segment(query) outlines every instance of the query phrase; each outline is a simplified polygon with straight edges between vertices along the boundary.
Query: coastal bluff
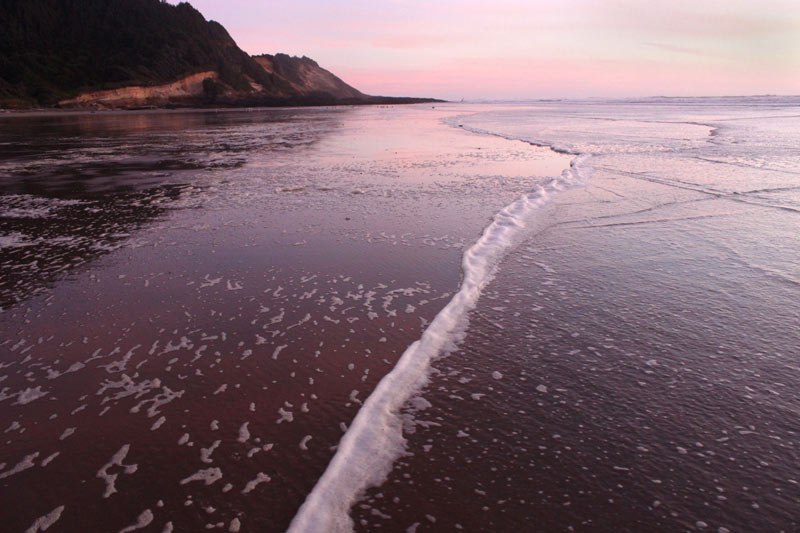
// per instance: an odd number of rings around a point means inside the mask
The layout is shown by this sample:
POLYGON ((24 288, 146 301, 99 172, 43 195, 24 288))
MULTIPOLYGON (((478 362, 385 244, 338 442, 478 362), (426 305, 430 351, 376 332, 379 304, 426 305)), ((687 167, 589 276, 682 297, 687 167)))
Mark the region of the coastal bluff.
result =
POLYGON ((0 0, 0 27, 4 28, 5 38, 0 40, 0 109, 47 108, 214 107, 403 103, 426 102, 432 99, 381 97, 364 94, 306 57, 294 57, 283 54, 251 56, 240 48, 222 25, 206 18, 186 1, 176 5, 158 0, 0 0))
POLYGON ((77 107, 90 105, 101 106, 141 106, 165 104, 183 99, 189 101, 204 94, 204 84, 207 80, 214 81, 218 79, 218 73, 214 71, 207 71, 192 74, 172 82, 160 85, 146 86, 137 85, 105 90, 84 92, 73 98, 61 100, 57 103, 62 107, 77 107))

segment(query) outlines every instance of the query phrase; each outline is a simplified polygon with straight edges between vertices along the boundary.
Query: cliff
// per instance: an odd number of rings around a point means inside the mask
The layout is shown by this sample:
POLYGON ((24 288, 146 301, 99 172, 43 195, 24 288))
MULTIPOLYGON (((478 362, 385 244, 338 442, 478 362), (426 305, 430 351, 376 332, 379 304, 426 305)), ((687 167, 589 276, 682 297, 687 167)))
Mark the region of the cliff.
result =
POLYGON ((352 87, 330 72, 322 68, 312 59, 305 57, 292 57, 281 53, 274 55, 265 54, 253 57, 266 72, 287 81, 292 88, 302 95, 308 95, 314 93, 326 93, 338 99, 347 100, 354 100, 366 98, 364 94, 352 87))
POLYGON ((58 105, 65 107, 93 105, 120 107, 140 106, 149 105, 155 106, 162 105, 183 100, 189 102, 204 95, 204 81, 209 80, 214 81, 218 80, 218 73, 214 71, 207 71, 189 75, 169 83, 150 86, 130 86, 114 89, 84 92, 73 98, 61 100, 58 105))
POLYGON ((225 91, 250 93, 254 82, 265 94, 280 96, 295 93, 287 83, 267 73, 247 54, 240 49, 222 26, 206 19, 186 2, 176 6, 155 0, 0 0, 0 27, 6 35, 0 41, 0 103, 7 105, 52 105, 81 93, 114 89, 131 86, 146 86, 166 84, 199 72, 216 71, 225 91))
POLYGON ((65 106, 110 106, 297 105, 426 101, 418 99, 396 99, 364 95, 308 58, 297 58, 281 54, 252 57, 238 47, 225 28, 213 21, 208 21, 188 3, 174 5, 158 0, 0 0, 0 108, 65 106))

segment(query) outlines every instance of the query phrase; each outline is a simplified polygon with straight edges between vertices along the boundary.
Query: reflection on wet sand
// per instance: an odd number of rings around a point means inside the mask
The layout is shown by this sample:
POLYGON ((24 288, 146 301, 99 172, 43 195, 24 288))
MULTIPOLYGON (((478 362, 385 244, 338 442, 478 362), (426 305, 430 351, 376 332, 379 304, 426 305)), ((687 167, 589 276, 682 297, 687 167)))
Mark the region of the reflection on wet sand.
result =
POLYGON ((48 286, 59 277, 103 254, 121 247, 137 245, 133 234, 170 209, 187 206, 192 197, 223 176, 208 172, 239 168, 251 157, 274 151, 307 149, 322 137, 335 131, 338 123, 327 115, 306 120, 301 111, 270 111, 257 113, 141 113, 61 114, 31 117, 5 117, 0 135, 0 242, 3 250, 0 284, 0 308, 5 309, 48 286))
POLYGON ((4 137, 2 219, 4 312, 0 316, 0 412, 5 445, 0 454, 0 520, 10 530, 23 531, 40 519, 58 519, 55 528, 65 531, 118 531, 134 524, 160 531, 234 530, 283 531, 330 460, 342 435, 373 388, 459 287, 461 253, 498 209, 568 163, 568 158, 539 148, 465 133, 440 124, 444 112, 420 108, 340 109, 251 113, 188 113, 131 115, 131 128, 119 116, 38 118, 4 137))

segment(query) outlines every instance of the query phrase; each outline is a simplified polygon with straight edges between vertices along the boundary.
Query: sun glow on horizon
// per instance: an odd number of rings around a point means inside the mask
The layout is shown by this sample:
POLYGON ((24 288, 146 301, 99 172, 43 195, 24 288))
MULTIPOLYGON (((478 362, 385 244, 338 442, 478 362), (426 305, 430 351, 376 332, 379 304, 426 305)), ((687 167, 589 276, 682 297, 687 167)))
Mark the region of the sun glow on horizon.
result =
POLYGON ((433 3, 416 0, 356 0, 334 3, 317 0, 279 0, 266 4, 252 0, 195 0, 191 2, 207 18, 221 22, 243 49, 252 54, 282 52, 310 57, 362 91, 371 94, 429 96, 450 99, 496 99, 604 96, 778 94, 800 94, 800 3, 793 0, 669 1, 639 2, 634 0, 590 1, 497 0, 493 2, 443 0, 433 3))

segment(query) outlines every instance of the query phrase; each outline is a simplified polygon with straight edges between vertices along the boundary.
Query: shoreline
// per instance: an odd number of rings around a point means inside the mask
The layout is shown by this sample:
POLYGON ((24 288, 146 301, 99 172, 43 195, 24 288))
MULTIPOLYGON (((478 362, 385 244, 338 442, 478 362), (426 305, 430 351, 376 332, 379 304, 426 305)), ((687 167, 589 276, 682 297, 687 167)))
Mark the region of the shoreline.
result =
POLYGON ((443 354, 454 350, 468 332, 469 312, 475 308, 485 287, 491 282, 502 259, 524 238, 539 227, 534 218, 557 192, 581 185, 591 173, 591 167, 582 167, 580 163, 589 157, 578 155, 561 175, 521 196, 494 215, 479 237, 462 255, 461 264, 462 279, 457 292, 436 315, 419 338, 407 347, 390 371, 383 377, 358 411, 348 431, 344 434, 337 447, 337 452, 295 516, 288 531, 292 533, 315 532, 322 528, 344 533, 355 527, 349 513, 364 492, 385 482, 395 463, 407 450, 401 411, 414 396, 419 393, 429 380, 432 362, 443 354))
POLYGON ((174 112, 173 113, 206 111, 211 112, 247 112, 273 110, 324 109, 359 107, 382 107, 400 105, 414 105, 434 103, 441 104, 453 104, 457 102, 429 98, 393 97, 375 97, 381 99, 386 98, 386 101, 365 102, 346 102, 327 104, 297 104, 275 105, 260 105, 248 106, 242 105, 220 106, 159 106, 83 107, 56 107, 50 108, 44 107, 18 108, 0 108, 0 117, 17 116, 39 116, 81 114, 152 113, 174 112))
POLYGON ((13 368, 6 371, 3 411, 13 422, 0 462, 33 466, 7 476, 9 489, 1 498, 10 529, 22 530, 54 508, 66 507, 57 525, 68 531, 86 527, 85 517, 74 511, 104 502, 104 476, 117 474, 112 511, 89 520, 95 529, 118 530, 147 510, 158 527, 168 520, 178 529, 202 530, 210 523, 240 521, 247 529, 285 528, 326 468, 342 436, 375 386, 459 287, 461 253, 499 209, 568 162, 566 156, 446 127, 440 119, 454 110, 422 106, 387 109, 373 107, 333 112, 318 108, 252 115, 222 114, 206 129, 204 116, 190 109, 163 116, 107 112, 114 120, 93 120, 88 132, 78 120, 19 120, 30 128, 4 128, 8 147, 25 146, 9 175, 26 174, 27 190, 8 182, 7 226, 26 246, 8 248, 21 277, 6 279, 12 301, 0 324, 8 340, 0 344, 13 368), (21 502, 14 488, 51 487, 36 503, 21 502), (80 158, 53 159, 65 154, 63 138, 81 139, 80 158), (88 247, 80 265, 56 260, 88 247), (27 267, 35 261, 54 273, 27 267), (73 199, 76 184, 85 195, 73 199))

